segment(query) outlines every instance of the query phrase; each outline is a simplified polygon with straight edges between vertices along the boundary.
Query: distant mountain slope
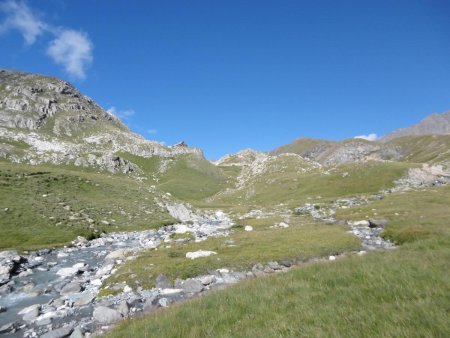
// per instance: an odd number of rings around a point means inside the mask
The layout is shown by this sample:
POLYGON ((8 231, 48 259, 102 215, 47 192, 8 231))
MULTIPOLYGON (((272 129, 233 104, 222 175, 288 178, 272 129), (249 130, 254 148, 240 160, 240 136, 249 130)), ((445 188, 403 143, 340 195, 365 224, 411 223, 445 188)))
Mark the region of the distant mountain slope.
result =
POLYGON ((363 162, 369 160, 399 160, 403 155, 400 148, 360 139, 350 139, 339 142, 335 141, 308 139, 309 138, 301 138, 274 150, 268 154, 277 155, 287 153, 293 153, 326 165, 330 165, 346 163, 363 162))
POLYGON ((440 114, 432 114, 428 116, 418 123, 412 126, 406 128, 402 128, 394 131, 384 136, 381 140, 383 142, 387 142, 400 137, 407 136, 432 135, 450 134, 450 111, 444 113, 440 114))

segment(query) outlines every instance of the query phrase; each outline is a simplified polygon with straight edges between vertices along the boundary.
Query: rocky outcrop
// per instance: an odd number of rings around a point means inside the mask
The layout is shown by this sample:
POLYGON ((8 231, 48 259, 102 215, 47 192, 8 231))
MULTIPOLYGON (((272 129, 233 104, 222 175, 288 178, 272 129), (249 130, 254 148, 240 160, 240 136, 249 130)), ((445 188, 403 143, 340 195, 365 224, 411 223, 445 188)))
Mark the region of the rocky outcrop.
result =
POLYGON ((171 147, 167 147, 157 142, 148 140, 139 135, 133 133, 114 115, 105 111, 91 99, 77 91, 71 84, 56 78, 7 70, 0 70, 0 156, 14 162, 21 162, 33 164, 47 163, 58 164, 73 164, 86 167, 95 167, 112 172, 131 173, 139 170, 135 165, 117 154, 124 153, 144 157, 158 156, 167 157, 189 154, 203 158, 202 150, 195 148, 190 148, 183 142, 171 147), (18 144, 25 145, 26 149, 17 146, 18 144))

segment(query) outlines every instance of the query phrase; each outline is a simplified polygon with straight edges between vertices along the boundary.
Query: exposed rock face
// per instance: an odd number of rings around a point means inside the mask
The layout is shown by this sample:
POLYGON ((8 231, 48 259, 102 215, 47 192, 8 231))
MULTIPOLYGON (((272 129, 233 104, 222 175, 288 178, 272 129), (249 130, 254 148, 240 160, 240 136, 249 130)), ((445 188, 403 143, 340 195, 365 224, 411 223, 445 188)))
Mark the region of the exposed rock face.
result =
POLYGON ((69 83, 54 78, 5 70, 0 70, 0 127, 34 130, 40 129, 54 121, 53 127, 47 126, 48 131, 58 136, 72 136, 73 133, 95 127, 100 121, 107 122, 122 130, 128 129, 116 118, 102 109, 89 98, 81 94, 69 83))
POLYGON ((434 134, 435 135, 446 134, 450 134, 450 111, 440 114, 433 114, 428 116, 424 119, 418 123, 414 125, 409 127, 396 130, 388 134, 381 139, 381 141, 386 142, 400 137, 407 136, 413 136, 434 134))
POLYGON ((214 162, 214 164, 224 166, 246 166, 251 165, 254 161, 266 159, 268 155, 263 152, 258 151, 251 149, 246 149, 234 154, 229 154, 224 156, 218 160, 214 162))
POLYGON ((71 84, 56 78, 7 70, 0 70, 0 156, 14 162, 23 162, 33 164, 45 163, 60 164, 72 164, 85 167, 95 167, 112 172, 130 173, 138 169, 136 165, 119 156, 118 153, 123 152, 144 157, 159 156, 166 157, 183 154, 192 154, 203 157, 200 149, 190 148, 183 142, 172 147, 167 147, 157 142, 147 140, 140 136, 131 132, 117 117, 98 106, 93 100, 77 91, 71 84))

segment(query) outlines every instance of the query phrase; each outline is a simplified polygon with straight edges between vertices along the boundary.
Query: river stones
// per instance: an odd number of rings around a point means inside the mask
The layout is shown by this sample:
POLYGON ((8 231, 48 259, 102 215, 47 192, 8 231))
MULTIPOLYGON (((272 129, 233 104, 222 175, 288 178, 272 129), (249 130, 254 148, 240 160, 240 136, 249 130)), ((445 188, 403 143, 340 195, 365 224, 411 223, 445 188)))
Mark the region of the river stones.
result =
POLYGON ((39 315, 41 306, 38 304, 34 304, 23 309, 17 314, 22 315, 23 320, 27 322, 31 322, 35 320, 39 315))
POLYGON ((189 279, 185 281, 181 285, 183 292, 188 293, 199 293, 203 290, 204 286, 203 285, 199 280, 193 279, 189 279))
POLYGON ((207 257, 211 255, 216 255, 217 253, 213 251, 199 250, 198 251, 192 252, 187 252, 186 254, 186 258, 193 259, 191 260, 196 259, 202 257, 207 257))
POLYGON ((156 277, 156 288, 164 289, 168 289, 171 288, 171 284, 170 280, 167 276, 160 274, 156 277))
POLYGON ((122 316, 119 311, 103 306, 99 306, 94 309, 93 313, 93 317, 94 321, 103 324, 107 324, 105 325, 111 324, 121 319, 123 317, 122 316))
POLYGON ((90 292, 85 292, 81 294, 81 296, 74 301, 74 305, 77 306, 82 306, 86 305, 90 303, 95 299, 95 295, 90 292))
POLYGON ((80 292, 82 289, 81 284, 76 282, 72 282, 67 284, 61 289, 60 294, 63 295, 69 295, 71 294, 80 292))
POLYGON ((69 326, 65 326, 48 332, 40 336, 40 338, 60 338, 67 337, 72 333, 73 329, 73 328, 69 326))

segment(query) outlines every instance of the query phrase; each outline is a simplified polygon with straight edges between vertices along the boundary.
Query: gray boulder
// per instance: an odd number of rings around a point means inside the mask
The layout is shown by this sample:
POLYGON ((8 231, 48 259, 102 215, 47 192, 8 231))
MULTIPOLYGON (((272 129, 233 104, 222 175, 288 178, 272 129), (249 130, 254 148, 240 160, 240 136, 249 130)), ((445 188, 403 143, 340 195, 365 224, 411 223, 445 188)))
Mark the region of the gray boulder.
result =
POLYGON ((171 288, 171 286, 170 279, 166 276, 161 274, 157 276, 156 281, 156 288, 165 289, 171 288))
POLYGON ((84 336, 82 330, 79 328, 78 328, 74 329, 74 330, 70 336, 70 338, 83 338, 84 336))
POLYGON ((41 306, 39 304, 36 304, 29 306, 21 310, 18 314, 23 316, 23 320, 27 322, 31 322, 35 320, 39 315, 41 306))
POLYGON ((79 292, 82 290, 80 283, 73 282, 66 285, 61 289, 60 294, 63 295, 68 295, 79 292))
POLYGON ((129 305, 127 301, 123 300, 124 301, 121 301, 117 309, 120 314, 124 317, 128 316, 129 312, 129 305))
POLYGON ((79 298, 74 301, 74 305, 77 306, 81 306, 86 305, 90 303, 95 299, 95 295, 94 295, 90 292, 84 292, 79 298))
POLYGON ((181 286, 182 288, 185 293, 200 293, 203 289, 204 288, 203 284, 199 280, 193 279, 187 279, 181 286))
POLYGON ((118 321, 122 318, 122 316, 119 311, 103 306, 99 306, 94 309, 93 316, 94 321, 99 323, 108 325, 118 321))
POLYGON ((65 326, 48 332, 42 335, 41 334, 41 338, 62 338, 67 337, 72 333, 73 329, 73 328, 69 326, 65 326))

